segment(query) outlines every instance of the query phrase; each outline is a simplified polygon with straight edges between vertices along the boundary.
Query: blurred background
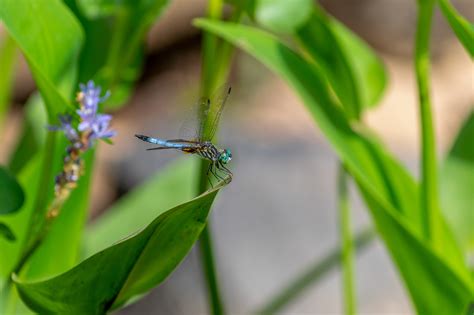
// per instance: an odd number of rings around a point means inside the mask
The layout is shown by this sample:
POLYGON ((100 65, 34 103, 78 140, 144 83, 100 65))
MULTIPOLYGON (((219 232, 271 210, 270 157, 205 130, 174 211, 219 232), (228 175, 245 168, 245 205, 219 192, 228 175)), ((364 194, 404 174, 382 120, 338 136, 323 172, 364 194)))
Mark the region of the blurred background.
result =
MULTIPOLYGON (((230 80, 233 89, 221 122, 220 145, 231 148, 234 156, 231 166, 235 175, 232 183, 220 192, 211 217, 218 272, 224 300, 230 314, 246 314, 262 306, 288 282, 317 262, 338 244, 336 196, 337 158, 293 92, 278 78, 248 55, 237 52, 230 80)), ((147 38, 147 57, 143 74, 129 103, 114 114, 113 127, 118 133, 113 146, 100 145, 94 176, 90 220, 100 216, 114 201, 182 155, 175 152, 147 152, 144 144, 133 137, 136 132, 164 138, 176 138, 186 108, 199 97, 201 33, 191 25, 191 19, 204 15, 207 1, 174 0, 147 38)), ((384 60, 389 74, 389 84, 381 104, 367 114, 366 121, 417 177, 419 146, 417 100, 412 58, 417 3, 412 0, 328 0, 320 1, 327 10, 368 42, 384 60)), ((439 157, 449 148, 452 138, 474 103, 474 66, 437 11, 432 40, 432 86, 439 157)), ((394 267, 380 241, 375 241, 356 258, 356 279, 359 313, 408 314, 413 312, 410 302, 394 267)), ((185 260, 162 286, 156 288, 139 302, 118 312, 123 314, 207 314, 207 301, 197 251, 193 249, 185 260)), ((285 310, 285 314, 325 314, 342 312, 342 290, 339 270, 334 270, 321 281, 307 290, 285 310)), ((36 88, 23 60, 18 68, 13 99, 15 103, 1 134, 0 162, 6 162, 21 131, 22 105, 36 88)), ((370 225, 370 218, 353 189, 352 206, 355 231, 370 225)), ((452 1, 462 15, 474 20, 474 4, 469 0, 452 1)))

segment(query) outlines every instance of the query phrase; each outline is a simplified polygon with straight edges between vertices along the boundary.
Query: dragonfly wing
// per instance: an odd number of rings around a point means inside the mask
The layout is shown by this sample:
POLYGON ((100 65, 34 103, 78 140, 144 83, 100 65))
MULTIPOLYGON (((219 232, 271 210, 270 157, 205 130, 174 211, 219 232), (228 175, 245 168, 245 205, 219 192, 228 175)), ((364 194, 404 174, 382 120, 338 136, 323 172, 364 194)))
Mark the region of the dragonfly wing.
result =
POLYGON ((200 123, 202 117, 208 113, 209 109, 209 99, 206 97, 202 97, 190 107, 185 110, 185 118, 181 127, 179 131, 179 135, 180 139, 191 139, 188 141, 197 140, 200 138, 201 130, 202 127, 200 123))
POLYGON ((179 135, 180 139, 190 139, 190 141, 199 142, 211 141, 217 131, 217 127, 223 110, 231 89, 229 85, 225 84, 216 90, 216 92, 210 97, 201 97, 192 107, 188 112, 186 119, 180 129, 179 135))
POLYGON ((201 124, 201 140, 206 141, 211 141, 214 137, 217 130, 221 115, 224 109, 229 95, 231 91, 231 86, 225 84, 218 88, 213 95, 210 100, 210 105, 206 112, 206 116, 203 116, 203 122, 205 122, 201 124))

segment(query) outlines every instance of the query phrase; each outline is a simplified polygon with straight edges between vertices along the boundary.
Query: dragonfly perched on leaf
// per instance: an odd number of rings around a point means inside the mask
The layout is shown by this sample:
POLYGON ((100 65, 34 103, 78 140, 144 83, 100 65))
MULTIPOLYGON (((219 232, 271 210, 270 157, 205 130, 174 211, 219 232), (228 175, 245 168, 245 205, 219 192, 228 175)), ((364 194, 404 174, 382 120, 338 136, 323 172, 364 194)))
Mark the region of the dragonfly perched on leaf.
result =
POLYGON ((191 118, 187 120, 181 129, 180 135, 188 133, 192 130, 195 132, 189 138, 183 137, 179 139, 162 139, 139 134, 135 135, 138 139, 158 146, 146 150, 161 150, 172 149, 179 150, 183 152, 197 155, 210 162, 207 172, 209 182, 213 185, 208 174, 212 174, 217 180, 231 181, 233 174, 226 166, 232 159, 232 154, 230 149, 220 149, 211 142, 216 132, 220 118, 228 97, 231 91, 231 87, 226 85, 218 90, 213 97, 209 98, 205 97, 200 98, 194 107, 198 113, 191 118), (189 123, 194 123, 194 126, 190 127, 189 123))

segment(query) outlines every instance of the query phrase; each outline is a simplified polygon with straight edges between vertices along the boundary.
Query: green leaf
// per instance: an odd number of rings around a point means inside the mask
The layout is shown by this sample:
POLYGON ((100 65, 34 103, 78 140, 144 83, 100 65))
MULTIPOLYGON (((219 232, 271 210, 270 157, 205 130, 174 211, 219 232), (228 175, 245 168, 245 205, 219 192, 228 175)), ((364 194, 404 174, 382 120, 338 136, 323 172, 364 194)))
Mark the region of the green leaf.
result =
MULTIPOLYGON (((440 175, 440 182, 441 200, 445 216, 453 231, 466 256, 466 260, 470 257, 474 257, 474 195, 472 190, 474 186, 474 147, 473 143, 474 135, 474 112, 471 112, 461 128, 449 153, 442 165, 440 175)), ((471 268, 474 267, 471 261, 471 268)))
POLYGON ((204 227, 213 201, 218 191, 223 184, 184 204, 178 206, 161 214, 143 230, 94 255, 67 272, 51 279, 34 283, 23 282, 15 279, 20 296, 30 308, 39 313, 96 314, 103 314, 108 310, 117 308, 125 303, 132 297, 142 294, 163 281, 174 269, 190 250, 204 227))
POLYGON ((472 282, 460 251, 444 221, 440 217, 437 238, 433 243, 423 238, 419 205, 418 189, 413 179, 407 172, 380 144, 353 129, 341 111, 331 98, 321 73, 313 64, 307 62, 272 35, 254 28, 234 24, 198 19, 195 24, 226 39, 255 57, 286 80, 300 96, 310 113, 332 145, 348 170, 356 180, 360 188, 367 196, 367 202, 372 213, 379 232, 383 237, 392 256, 411 257, 411 259, 396 259, 397 265, 412 296, 415 305, 418 310, 431 310, 427 313, 437 313, 437 306, 454 306, 451 296, 445 295, 444 284, 450 281, 457 302, 462 301, 457 307, 453 307, 448 313, 454 313, 469 302, 468 298, 472 293, 472 282), (428 272, 420 273, 419 277, 411 276, 421 269, 428 270, 433 266, 439 273, 440 277, 434 277, 428 272), (427 292, 436 299, 419 298, 417 291, 427 292), (423 288, 417 285, 423 283, 423 288))
POLYGON ((14 234, 10 228, 5 224, 1 222, 0 223, 0 237, 2 237, 6 239, 7 240, 12 242, 16 240, 16 238, 14 234))
POLYGON ((184 158, 167 166, 165 169, 152 176, 149 180, 137 187, 119 200, 101 216, 90 225, 87 228, 84 239, 84 256, 87 257, 113 244, 117 239, 121 239, 143 227, 154 218, 166 210, 192 198, 195 195, 192 188, 195 186, 193 178, 197 164, 194 159, 184 158))
POLYGON ((28 100, 24 108, 24 115, 21 135, 9 160, 9 168, 14 174, 18 174, 21 170, 38 152, 44 146, 47 130, 45 127, 47 124, 47 115, 44 103, 39 93, 34 93, 28 100))
MULTIPOLYGON (((85 172, 78 181, 77 186, 72 192, 62 209, 60 214, 56 219, 48 234, 40 246, 23 269, 21 273, 21 278, 30 281, 47 278, 62 272, 66 271, 75 265, 80 259, 80 252, 83 232, 87 217, 89 206, 89 196, 92 173, 94 165, 94 149, 86 153, 83 157, 85 172)), ((62 152, 58 152, 57 155, 61 156, 62 152)))
POLYGON ((363 107, 369 107, 377 105, 382 96, 387 84, 388 79, 385 67, 381 59, 379 58, 371 47, 348 28, 333 18, 329 18, 329 26, 341 46, 345 57, 352 72, 357 89, 360 102, 363 107))
POLYGON ((25 198, 23 190, 13 175, 5 168, 0 166, 0 215, 8 214, 13 213, 19 210, 22 206, 25 198))
POLYGON ((56 121, 58 114, 66 110, 69 105, 68 99, 72 91, 71 80, 74 76, 75 68, 70 66, 77 59, 83 38, 81 28, 67 8, 60 1, 54 0, 24 1, 0 0, 0 17, 8 31, 22 51, 26 58, 36 83, 45 101, 50 122, 56 121), (61 88, 56 87, 61 82, 61 88))
POLYGON ((254 9, 255 19, 263 26, 275 32, 284 33, 293 33, 302 25, 307 21, 310 16, 312 11, 313 1, 311 0, 295 0, 291 1, 283 0, 256 0, 254 9))
POLYGON ((397 214, 396 209, 377 200, 376 196, 365 189, 363 185, 359 183, 359 187, 377 225, 379 232, 390 251, 390 255, 396 263, 410 293, 414 305, 418 314, 464 314, 474 295, 472 284, 468 282, 468 276, 464 279, 446 264, 440 256, 423 243, 407 225, 403 218, 397 214))
MULTIPOLYGON (((77 60, 83 40, 82 30, 75 18, 61 1, 55 0, 22 1, 0 0, 0 17, 3 21, 7 30, 25 56, 37 86, 42 96, 47 112, 49 123, 54 125, 58 114, 72 108, 69 102, 73 91, 76 87, 77 60)), ((30 242, 34 238, 41 223, 44 219, 45 210, 53 193, 54 177, 61 167, 66 141, 57 141, 61 135, 49 133, 44 144, 37 154, 32 154, 33 158, 18 165, 19 179, 25 190, 26 201, 22 210, 16 214, 7 218, 6 222, 17 237, 19 241, 9 244, 0 240, 0 250, 2 257, 0 264, 0 272, 2 276, 8 277, 18 260, 26 243, 30 242)), ((62 252, 56 251, 56 256, 49 256, 52 265, 60 265, 69 263, 69 252, 77 252, 79 237, 72 235, 76 230, 63 224, 64 233, 55 239, 65 242, 67 238, 71 240, 66 248, 60 247, 62 252), (62 255, 67 258, 62 260, 62 255)), ((84 216, 84 209, 75 213, 76 217, 84 216)), ((6 307, 14 309, 16 305, 11 304, 6 307)))
POLYGON ((16 45, 13 39, 9 35, 4 34, 3 38, 0 38, 0 69, 2 69, 0 72, 0 132, 2 131, 3 127, 4 118, 7 113, 10 104, 10 100, 11 90, 13 82, 14 76, 14 71, 16 63, 17 55, 17 50, 16 45))
POLYGON ((33 207, 38 187, 38 182, 41 164, 40 162, 41 156, 37 155, 26 165, 17 176, 18 181, 24 190, 25 202, 20 210, 10 215, 2 217, 2 222, 8 226, 17 238, 17 242, 9 242, 4 239, 0 238, 0 251, 2 259, 0 259, 0 278, 8 278, 11 271, 18 258, 22 245, 25 240, 28 226, 25 224, 30 218, 33 211, 33 207))
POLYGON ((438 0, 441 10, 457 37, 472 58, 474 55, 474 25, 461 16, 455 9, 451 4, 449 0, 438 0))
POLYGON ((310 57, 321 69, 341 103, 347 116, 354 119, 359 119, 361 114, 361 102, 354 75, 347 56, 352 52, 348 51, 344 51, 338 39, 330 26, 331 22, 328 16, 319 8, 315 8, 308 22, 295 33, 296 37, 300 44, 310 57))
POLYGON ((134 84, 140 76, 143 62, 145 36, 155 20, 160 16, 170 0, 159 0, 155 1, 143 0, 128 0, 124 1, 108 0, 79 0, 77 1, 68 1, 70 8, 76 13, 86 33, 86 42, 81 56, 80 65, 81 72, 79 78, 80 82, 84 82, 93 78, 97 84, 104 86, 111 91, 111 96, 105 105, 109 108, 117 108, 125 103, 133 89, 134 84))

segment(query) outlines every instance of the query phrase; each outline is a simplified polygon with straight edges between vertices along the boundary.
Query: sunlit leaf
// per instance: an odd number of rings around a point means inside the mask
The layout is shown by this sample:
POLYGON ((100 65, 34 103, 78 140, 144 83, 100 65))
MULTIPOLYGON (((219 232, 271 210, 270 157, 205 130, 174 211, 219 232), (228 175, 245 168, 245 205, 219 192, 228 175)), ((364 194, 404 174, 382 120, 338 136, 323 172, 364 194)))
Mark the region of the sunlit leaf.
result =
POLYGON ((103 314, 108 310, 121 306, 132 297, 142 294, 163 281, 174 269, 186 255, 197 240, 206 223, 207 217, 214 198, 222 185, 213 189, 186 203, 180 205, 161 214, 139 233, 130 236, 87 259, 72 269, 54 278, 39 282, 31 283, 15 280, 21 297, 30 308, 40 313, 95 314, 103 314))
POLYGON ((60 1, 54 0, 22 1, 0 0, 0 17, 9 33, 22 51, 26 58, 36 83, 45 101, 50 121, 55 121, 58 114, 66 110, 69 105, 68 99, 72 91, 70 82, 75 72, 74 68, 70 66, 78 56, 83 37, 81 29, 75 19, 67 9, 60 1), (62 87, 58 89, 57 83, 62 83, 62 87))
POLYGON ((353 72, 355 83, 359 92, 359 95, 362 106, 375 106, 379 103, 387 84, 388 79, 385 67, 380 57, 376 55, 375 51, 365 42, 348 28, 335 19, 331 19, 330 26, 335 35, 338 39, 342 47, 349 64, 353 72))
MULTIPOLYGON (((71 105, 72 95, 76 87, 77 61, 83 41, 83 33, 80 25, 62 1, 54 0, 20 1, 8 0, 0 0, 0 16, 9 34, 14 40, 25 57, 45 105, 49 123, 55 124, 58 114, 74 109, 71 105)), ((64 140, 58 141, 60 135, 49 133, 44 144, 31 160, 25 159, 17 168, 19 180, 24 188, 26 197, 26 201, 22 209, 16 214, 7 218, 6 222, 19 241, 12 243, 6 243, 0 240, 0 251, 2 255, 0 262, 0 271, 4 277, 9 277, 9 274, 16 265, 25 245, 34 239, 42 222, 45 218, 45 212, 53 193, 55 171, 60 171, 66 143, 64 140)), ((52 272, 54 264, 58 266, 57 272, 67 264, 71 263, 69 259, 61 259, 78 251, 80 236, 72 235, 77 231, 63 224, 64 233, 56 239, 60 241, 69 240, 68 247, 62 247, 53 254, 42 258, 50 260, 49 267, 44 272, 52 272)), ((19 310, 22 306, 16 304, 12 298, 6 308, 19 310)), ((84 209, 79 209, 75 213, 76 218, 85 218, 84 209)), ((1 300, 2 307, 6 304, 1 300)))

